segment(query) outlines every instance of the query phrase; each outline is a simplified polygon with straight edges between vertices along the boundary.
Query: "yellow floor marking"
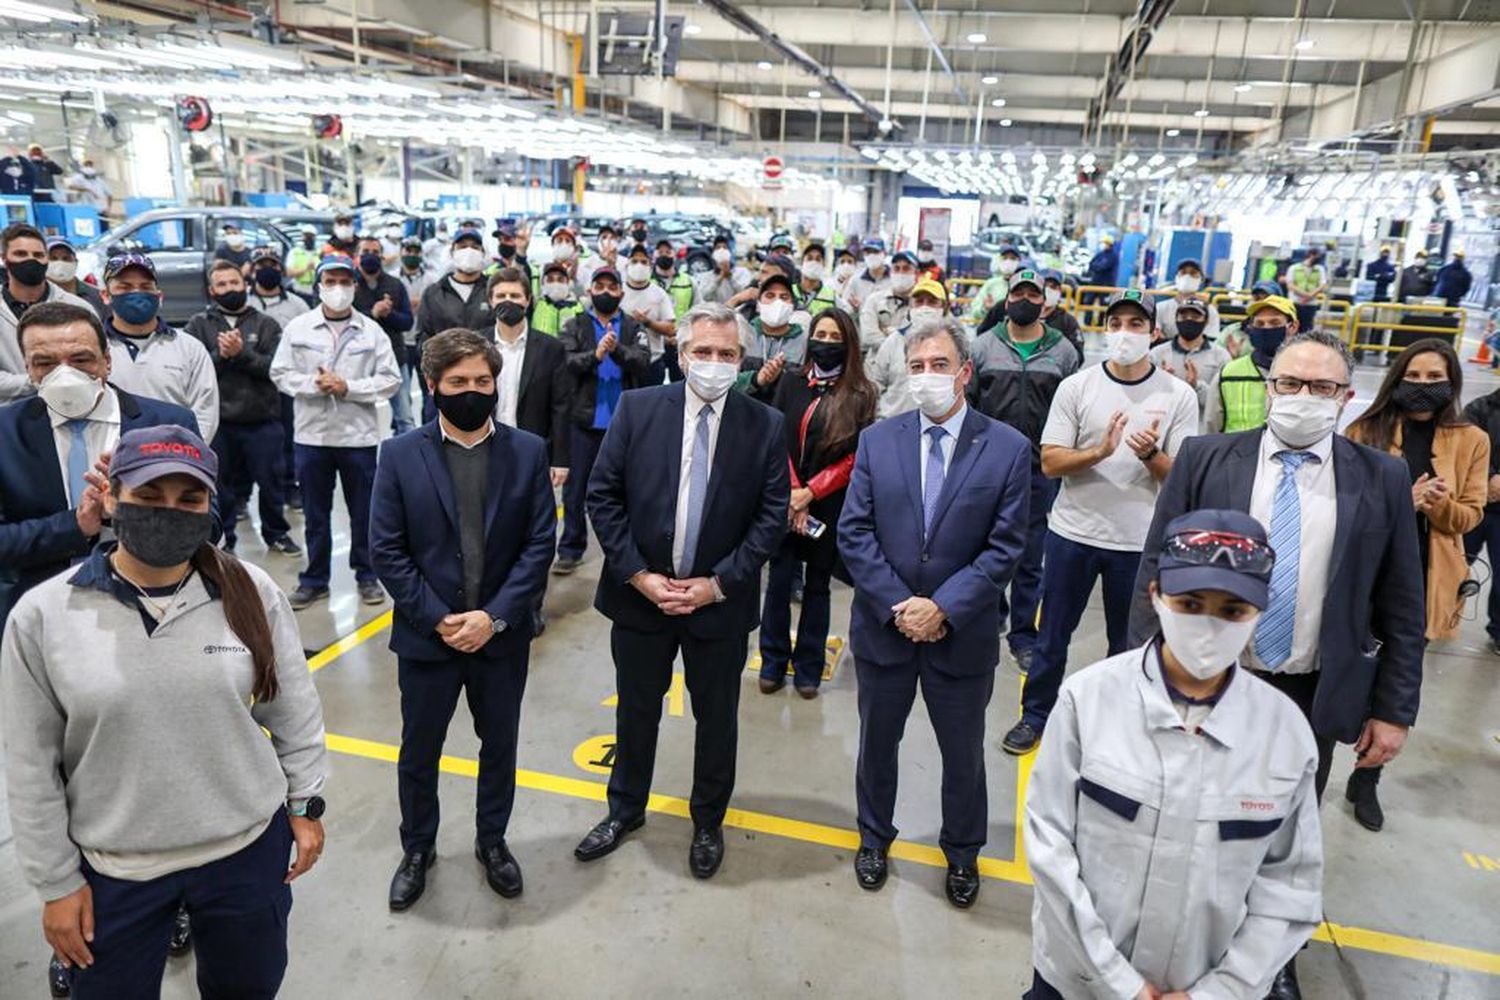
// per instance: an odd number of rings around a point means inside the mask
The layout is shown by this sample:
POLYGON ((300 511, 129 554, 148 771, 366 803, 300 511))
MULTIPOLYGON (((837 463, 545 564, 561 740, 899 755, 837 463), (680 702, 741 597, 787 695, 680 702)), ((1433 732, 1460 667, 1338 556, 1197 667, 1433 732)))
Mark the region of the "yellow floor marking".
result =
MULTIPOLYGON (((1336 942, 1341 947, 1500 976, 1500 954, 1402 935, 1325 922, 1313 935, 1313 940, 1328 943, 1336 942)), ((734 808, 725 817, 725 826, 852 851, 859 843, 857 831, 734 808)), ((980 874, 1006 882, 1029 885, 1031 881, 1021 850, 1020 828, 1026 788, 1034 753, 1019 759, 1017 804, 1017 861, 979 857, 980 874)), ((606 799, 605 783, 517 768, 517 787, 599 802, 606 799)), ((333 752, 391 763, 398 762, 399 746, 329 733, 326 738, 328 748, 333 752)), ((387 612, 316 654, 309 662, 310 669, 317 670, 389 627, 391 614, 387 612)), ((939 847, 896 840, 890 847, 890 857, 934 867, 946 867, 946 861, 939 847)), ((686 819, 690 816, 687 800, 653 793, 647 802, 648 811, 686 819)), ((439 762, 442 771, 472 778, 477 777, 478 761, 444 755, 439 762)))

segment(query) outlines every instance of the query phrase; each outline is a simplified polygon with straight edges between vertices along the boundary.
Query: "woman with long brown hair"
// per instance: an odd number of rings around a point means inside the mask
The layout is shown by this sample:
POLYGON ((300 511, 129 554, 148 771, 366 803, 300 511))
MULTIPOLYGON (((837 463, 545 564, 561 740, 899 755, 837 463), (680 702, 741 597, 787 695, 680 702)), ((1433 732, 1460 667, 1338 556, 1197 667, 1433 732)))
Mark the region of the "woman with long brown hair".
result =
MULTIPOLYGON (((1405 459, 1412 479, 1426 596, 1426 639, 1447 639, 1457 634, 1463 600, 1458 591, 1469 575, 1462 538, 1483 519, 1488 483, 1489 440, 1485 431, 1467 421, 1461 409, 1462 367, 1456 351, 1447 341, 1431 338, 1414 342, 1397 356, 1369 409, 1346 430, 1348 438, 1405 459)), ((1381 768, 1359 768, 1352 773, 1345 793, 1360 823, 1373 831, 1381 829, 1384 817, 1375 792, 1381 768)))
POLYGON ((218 461, 199 436, 178 426, 160 426, 126 432, 113 455, 104 503, 119 543, 97 547, 85 562, 33 588, 15 605, 0 650, 0 726, 5 730, 9 805, 22 871, 42 897, 45 938, 71 971, 75 999, 157 996, 176 914, 184 906, 191 921, 199 992, 206 997, 274 997, 287 964, 288 884, 313 866, 323 848, 321 791, 327 767, 321 709, 288 600, 268 575, 209 544, 218 461))
POLYGON ((874 421, 877 392, 864 371, 857 325, 848 312, 833 306, 820 313, 813 324, 805 363, 800 370, 789 370, 779 379, 772 405, 784 414, 792 486, 788 535, 770 564, 760 632, 761 671, 759 684, 762 693, 771 694, 782 689, 790 665, 796 690, 805 698, 815 698, 821 683, 830 618, 830 586, 833 575, 843 577, 835 536, 860 432, 874 421), (790 596, 799 564, 805 564, 805 579, 795 649, 791 637, 790 596))

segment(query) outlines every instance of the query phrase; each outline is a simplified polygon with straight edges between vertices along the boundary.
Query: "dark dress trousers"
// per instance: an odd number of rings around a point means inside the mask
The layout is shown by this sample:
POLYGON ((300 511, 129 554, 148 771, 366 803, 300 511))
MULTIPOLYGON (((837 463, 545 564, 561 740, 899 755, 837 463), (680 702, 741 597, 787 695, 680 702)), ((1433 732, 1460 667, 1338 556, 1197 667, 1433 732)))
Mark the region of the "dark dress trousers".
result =
POLYGON ((898 835, 893 820, 897 788, 898 749, 919 682, 941 751, 943 823, 939 842, 951 865, 973 865, 988 833, 984 756, 984 713, 992 692, 1005 604, 1003 597, 1026 544, 1031 478, 1031 444, 1019 432, 970 408, 960 429, 929 531, 925 532, 920 463, 928 450, 916 411, 878 422, 862 434, 838 531, 838 545, 855 587, 851 621, 851 644, 857 672, 861 728, 856 787, 861 844, 885 848, 898 835), (914 643, 898 630, 891 607, 913 596, 929 597, 946 613, 948 632, 935 643, 914 643))
POLYGON ((481 744, 476 811, 478 842, 484 848, 503 841, 514 799, 518 724, 533 631, 532 611, 540 599, 554 552, 555 512, 545 442, 529 433, 497 425, 491 438, 476 447, 488 449, 482 497, 459 497, 444 449, 460 447, 445 443, 435 421, 383 443, 372 495, 370 526, 370 560, 395 605, 389 647, 397 654, 402 713, 402 737, 398 768, 403 850, 431 849, 438 829, 438 767, 447 728, 461 692, 465 693, 481 744), (446 615, 479 609, 507 626, 474 654, 459 653, 440 639, 435 627, 446 615), (470 502, 482 503, 482 570, 466 567, 461 522, 470 502), (465 592, 465 577, 479 579, 476 593, 465 592))
POLYGON ((610 817, 629 822, 644 814, 652 780, 662 701, 670 686, 673 661, 681 651, 696 724, 691 816, 697 827, 718 827, 728 806, 735 780, 738 701, 750 633, 759 623, 761 569, 782 540, 787 516, 789 481, 781 414, 732 390, 725 400, 701 518, 701 531, 688 577, 717 577, 725 598, 685 616, 666 616, 628 582, 642 570, 675 576, 672 554, 681 469, 686 389, 685 382, 624 392, 600 449, 586 491, 588 515, 606 557, 594 606, 613 622, 611 640, 618 694, 616 755, 608 792, 610 817))

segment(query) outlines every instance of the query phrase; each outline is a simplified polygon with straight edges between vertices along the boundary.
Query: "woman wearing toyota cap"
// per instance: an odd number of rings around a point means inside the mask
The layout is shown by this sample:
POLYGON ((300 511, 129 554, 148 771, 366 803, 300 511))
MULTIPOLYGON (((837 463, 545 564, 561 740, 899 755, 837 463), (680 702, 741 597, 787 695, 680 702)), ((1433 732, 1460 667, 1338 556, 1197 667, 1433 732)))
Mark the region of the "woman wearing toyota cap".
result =
POLYGON ((1322 854, 1314 784, 1318 753, 1309 725, 1290 699, 1236 665, 1266 604, 1274 556, 1259 522, 1242 512, 1205 510, 1185 514, 1167 525, 1157 579, 1148 586, 1161 628, 1152 642, 1077 672, 1065 680, 1030 778, 1026 802, 1025 846, 1036 889, 1033 907, 1033 961, 1037 973, 1027 1000, 1090 998, 1172 1000, 1262 997, 1320 922, 1322 854))
POLYGON ((119 542, 97 548, 86 561, 32 589, 15 605, 0 651, 0 727, 5 733, 9 805, 22 871, 44 900, 43 929, 49 943, 73 972, 73 997, 128 1000, 158 996, 172 928, 180 903, 191 916, 199 992, 205 997, 274 997, 286 969, 290 882, 313 866, 323 848, 321 791, 327 768, 321 710, 288 601, 268 575, 209 544, 217 460, 200 438, 179 426, 130 430, 119 439, 103 500, 119 542))

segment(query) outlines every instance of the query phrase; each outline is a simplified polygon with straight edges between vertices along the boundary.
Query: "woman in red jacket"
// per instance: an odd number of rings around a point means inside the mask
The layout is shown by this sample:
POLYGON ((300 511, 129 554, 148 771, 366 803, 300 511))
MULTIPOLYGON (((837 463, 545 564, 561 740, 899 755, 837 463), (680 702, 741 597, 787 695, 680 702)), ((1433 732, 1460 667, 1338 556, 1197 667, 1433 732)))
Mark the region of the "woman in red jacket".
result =
POLYGON ((850 314, 839 308, 828 308, 814 320, 804 366, 780 377, 772 404, 784 414, 792 485, 788 534, 770 565, 760 632, 761 671, 759 685, 762 693, 771 694, 783 689, 790 664, 796 689, 803 698, 815 698, 821 683, 830 618, 830 578, 846 578, 839 560, 835 536, 860 432, 874 421, 877 392, 864 373, 857 326, 850 314), (799 564, 805 564, 805 580, 795 648, 791 636, 791 593, 799 564))

